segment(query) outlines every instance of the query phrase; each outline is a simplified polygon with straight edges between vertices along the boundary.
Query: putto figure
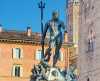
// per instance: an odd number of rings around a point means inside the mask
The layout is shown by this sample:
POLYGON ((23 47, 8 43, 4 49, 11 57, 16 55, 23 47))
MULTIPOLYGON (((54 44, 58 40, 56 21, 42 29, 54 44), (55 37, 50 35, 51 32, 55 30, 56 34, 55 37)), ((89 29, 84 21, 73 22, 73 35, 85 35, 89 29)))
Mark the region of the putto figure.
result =
POLYGON ((50 60, 51 52, 52 48, 55 48, 55 54, 53 58, 53 66, 56 66, 54 65, 58 62, 57 61, 60 57, 60 49, 62 45, 63 36, 63 32, 65 32, 66 34, 67 31, 63 21, 59 20, 59 15, 57 11, 54 11, 52 14, 52 19, 48 21, 45 25, 44 32, 43 30, 42 44, 43 45, 46 34, 49 29, 49 47, 46 51, 46 54, 44 56, 46 57, 44 57, 46 61, 49 61, 50 60), (62 28, 64 30, 62 33, 62 28))

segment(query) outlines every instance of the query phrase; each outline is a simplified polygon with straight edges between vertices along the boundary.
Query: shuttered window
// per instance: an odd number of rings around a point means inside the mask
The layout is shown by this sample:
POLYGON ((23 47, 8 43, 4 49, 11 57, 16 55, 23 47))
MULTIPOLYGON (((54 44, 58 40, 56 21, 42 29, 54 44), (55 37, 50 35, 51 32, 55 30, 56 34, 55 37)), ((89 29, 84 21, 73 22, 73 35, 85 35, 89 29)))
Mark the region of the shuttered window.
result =
POLYGON ((23 56, 22 51, 23 53, 22 49, 18 48, 13 48, 12 51, 12 57, 15 59, 19 59, 23 57, 22 54, 23 56))
POLYGON ((23 75, 23 68, 19 65, 13 65, 12 73, 13 77, 22 77, 23 75))
POLYGON ((37 50, 36 53, 36 60, 42 60, 43 57, 42 50, 37 50))

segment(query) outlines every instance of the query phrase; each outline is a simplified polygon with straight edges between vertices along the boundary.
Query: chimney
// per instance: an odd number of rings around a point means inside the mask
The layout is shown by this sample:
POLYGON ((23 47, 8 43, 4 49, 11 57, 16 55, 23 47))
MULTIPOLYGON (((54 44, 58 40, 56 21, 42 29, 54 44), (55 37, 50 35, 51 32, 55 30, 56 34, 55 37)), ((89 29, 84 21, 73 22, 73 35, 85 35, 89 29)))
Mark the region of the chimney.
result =
POLYGON ((0 23, 0 34, 3 30, 2 25, 0 23))
POLYGON ((30 37, 32 36, 32 31, 31 27, 27 27, 27 36, 30 37))
POLYGON ((68 43, 68 33, 66 31, 64 34, 64 43, 68 43))

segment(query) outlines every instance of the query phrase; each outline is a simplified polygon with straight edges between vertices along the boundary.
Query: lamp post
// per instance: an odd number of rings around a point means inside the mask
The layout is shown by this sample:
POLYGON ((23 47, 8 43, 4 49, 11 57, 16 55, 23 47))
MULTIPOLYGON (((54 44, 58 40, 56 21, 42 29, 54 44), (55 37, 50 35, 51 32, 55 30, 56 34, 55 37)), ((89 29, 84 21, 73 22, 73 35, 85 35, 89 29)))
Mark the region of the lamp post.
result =
MULTIPOLYGON (((41 15, 41 27, 42 39, 43 37, 43 14, 44 16, 43 12, 45 7, 45 3, 41 0, 38 4, 39 9, 40 7, 41 15)), ((44 58, 44 42, 42 45, 42 50, 43 56, 44 58)), ((44 40, 43 38, 42 40, 44 40)))

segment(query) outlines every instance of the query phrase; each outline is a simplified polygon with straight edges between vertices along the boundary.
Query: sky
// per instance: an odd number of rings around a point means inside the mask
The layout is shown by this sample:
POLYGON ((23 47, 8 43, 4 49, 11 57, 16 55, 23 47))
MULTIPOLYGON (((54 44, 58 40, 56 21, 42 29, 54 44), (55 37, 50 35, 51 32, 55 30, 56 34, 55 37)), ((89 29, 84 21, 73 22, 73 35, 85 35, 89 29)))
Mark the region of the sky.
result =
MULTIPOLYGON (((40 16, 40 9, 38 7, 38 3, 41 1, 39 0, 0 0, 0 24, 2 24, 2 26, 4 29, 11 30, 26 31, 28 25, 29 26, 31 27, 33 32, 41 32, 40 16)), ((66 0, 42 0, 44 1, 46 5, 45 4, 44 15, 44 24, 49 20, 51 19, 52 12, 56 10, 59 11, 60 17, 61 20, 65 22, 66 25, 66 0)))

